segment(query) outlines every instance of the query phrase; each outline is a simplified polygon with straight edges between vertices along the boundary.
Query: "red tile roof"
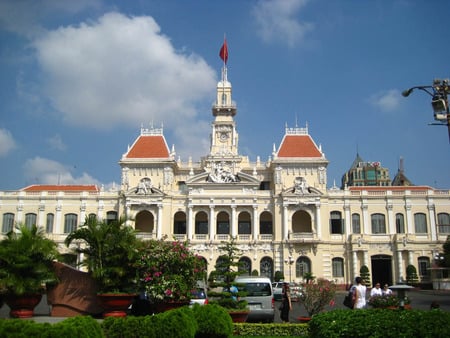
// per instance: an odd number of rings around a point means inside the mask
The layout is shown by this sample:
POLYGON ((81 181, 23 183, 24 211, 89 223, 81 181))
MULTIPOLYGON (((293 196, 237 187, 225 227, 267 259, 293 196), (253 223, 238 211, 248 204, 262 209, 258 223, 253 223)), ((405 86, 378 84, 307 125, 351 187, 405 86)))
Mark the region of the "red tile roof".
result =
POLYGON ((126 154, 125 158, 166 158, 170 157, 170 153, 164 137, 161 135, 144 136, 140 135, 133 145, 126 154))
POLYGON ((84 191, 93 192, 98 192, 99 190, 97 186, 95 185, 31 185, 21 190, 29 192, 44 191, 65 191, 80 192, 84 191))
POLYGON ((278 157, 322 157, 322 154, 314 142, 309 135, 285 135, 278 151, 278 157))

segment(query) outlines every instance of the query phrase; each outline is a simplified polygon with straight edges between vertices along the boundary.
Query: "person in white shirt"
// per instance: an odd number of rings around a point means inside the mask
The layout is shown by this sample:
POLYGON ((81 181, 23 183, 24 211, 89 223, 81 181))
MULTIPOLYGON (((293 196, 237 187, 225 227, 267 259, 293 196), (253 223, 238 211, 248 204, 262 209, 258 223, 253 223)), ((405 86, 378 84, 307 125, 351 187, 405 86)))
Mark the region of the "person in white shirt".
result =
POLYGON ((392 290, 390 289, 389 288, 388 284, 385 284, 383 288, 382 293, 383 296, 390 295, 392 294, 392 290))
POLYGON ((355 296, 354 309, 364 309, 366 306, 366 293, 367 289, 365 285, 364 286, 363 281, 361 277, 356 277, 355 281, 356 283, 355 290, 355 296))
POLYGON ((382 291, 380 287, 380 283, 376 283, 375 285, 376 286, 372 288, 370 293, 370 297, 381 296, 382 296, 382 291))

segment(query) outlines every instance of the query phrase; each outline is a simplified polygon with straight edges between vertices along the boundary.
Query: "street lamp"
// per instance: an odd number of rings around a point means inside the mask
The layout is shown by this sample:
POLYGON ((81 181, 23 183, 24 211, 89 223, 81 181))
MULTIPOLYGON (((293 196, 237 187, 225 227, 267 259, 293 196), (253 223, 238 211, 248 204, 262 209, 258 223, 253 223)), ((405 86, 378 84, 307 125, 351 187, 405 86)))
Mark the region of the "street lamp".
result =
POLYGON ((433 85, 429 86, 418 86, 412 87, 402 92, 402 96, 407 97, 416 89, 422 90, 432 97, 431 104, 433 109, 434 115, 434 119, 438 122, 432 123, 429 125, 440 125, 447 126, 448 130, 449 140, 450 143, 450 113, 448 101, 448 94, 450 94, 449 80, 447 79, 444 80, 436 79, 433 81, 433 85))
POLYGON ((287 256, 289 257, 285 259, 285 264, 288 264, 289 266, 289 282, 292 282, 292 275, 291 268, 292 270, 292 265, 294 262, 294 260, 292 256, 287 256))

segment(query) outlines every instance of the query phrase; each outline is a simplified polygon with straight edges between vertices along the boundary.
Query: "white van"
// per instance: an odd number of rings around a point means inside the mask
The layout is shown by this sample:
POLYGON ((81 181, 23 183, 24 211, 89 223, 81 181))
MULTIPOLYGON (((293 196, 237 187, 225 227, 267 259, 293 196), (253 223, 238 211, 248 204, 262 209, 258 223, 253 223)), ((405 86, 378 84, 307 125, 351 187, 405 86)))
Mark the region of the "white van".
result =
POLYGON ((246 296, 241 298, 247 301, 250 311, 247 322, 273 322, 275 313, 274 308, 274 298, 271 280, 266 277, 242 276, 238 276, 235 281, 239 290, 245 292, 246 296))

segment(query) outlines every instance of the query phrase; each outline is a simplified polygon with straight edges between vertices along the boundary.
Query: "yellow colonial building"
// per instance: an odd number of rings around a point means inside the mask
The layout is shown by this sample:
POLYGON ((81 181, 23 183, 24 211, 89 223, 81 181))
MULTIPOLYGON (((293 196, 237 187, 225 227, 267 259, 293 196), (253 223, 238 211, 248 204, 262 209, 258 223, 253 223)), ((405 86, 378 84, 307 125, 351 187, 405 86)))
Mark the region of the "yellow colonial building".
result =
POLYGON ((430 281, 430 268, 450 232, 450 191, 424 186, 391 186, 384 184, 372 186, 348 186, 327 188, 327 157, 308 132, 308 127, 287 127, 279 145, 275 145, 268 159, 251 161, 248 157, 239 154, 237 127, 234 118, 238 110, 232 99, 232 87, 227 77, 227 68, 224 64, 221 80, 217 85, 217 97, 212 109, 212 120, 209 152, 197 162, 190 160, 182 162, 167 144, 162 128, 142 128, 137 138, 120 159, 121 186, 107 191, 94 185, 33 185, 17 191, 0 191, 1 231, 6 234, 17 223, 36 224, 45 228, 49 237, 59 242, 61 251, 68 252, 63 243, 67 234, 84 223, 85 218, 92 214, 103 220, 114 220, 124 215, 142 238, 175 238, 188 241, 191 248, 208 262, 208 272, 213 271, 216 260, 222 253, 218 248, 222 242, 235 238, 246 270, 273 278, 276 271, 282 272, 287 280, 302 282, 304 273, 333 280, 342 286, 351 283, 364 264, 368 267, 373 281, 392 284, 406 278, 406 267, 411 264, 415 266, 422 281, 430 281))

